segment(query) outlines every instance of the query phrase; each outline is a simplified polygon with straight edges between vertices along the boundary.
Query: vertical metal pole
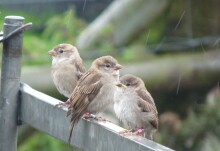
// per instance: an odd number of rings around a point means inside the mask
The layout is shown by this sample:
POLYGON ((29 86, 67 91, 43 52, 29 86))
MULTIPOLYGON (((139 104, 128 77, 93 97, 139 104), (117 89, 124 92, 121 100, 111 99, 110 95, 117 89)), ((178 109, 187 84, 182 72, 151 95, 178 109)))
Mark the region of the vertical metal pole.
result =
MULTIPOLYGON (((17 149, 17 114, 18 96, 20 80, 21 66, 21 60, 23 40, 23 33, 21 32, 4 41, 3 44, 2 67, 1 73, 1 77, 0 110, 0 151, 16 151, 17 149)), ((24 19, 23 17, 17 16, 7 16, 6 18, 5 16, 4 31, 4 37, 8 35, 11 32, 22 25, 23 25, 24 19)))

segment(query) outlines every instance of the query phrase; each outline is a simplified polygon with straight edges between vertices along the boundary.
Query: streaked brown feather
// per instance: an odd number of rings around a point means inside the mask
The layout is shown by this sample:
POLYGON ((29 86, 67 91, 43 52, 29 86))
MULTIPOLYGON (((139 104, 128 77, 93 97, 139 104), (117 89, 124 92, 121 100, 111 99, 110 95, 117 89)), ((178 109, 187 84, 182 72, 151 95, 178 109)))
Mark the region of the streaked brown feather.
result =
POLYGON ((136 92, 138 95, 139 96, 144 100, 148 101, 150 103, 155 105, 154 101, 152 97, 149 92, 148 92, 143 88, 136 90, 136 92))
POLYGON ((154 117, 150 122, 152 126, 156 129, 158 129, 159 121, 158 122, 158 118, 159 117, 155 116, 154 117))
POLYGON ((79 79, 78 83, 69 100, 71 103, 68 109, 68 117, 71 113, 71 125, 70 129, 69 142, 70 142, 74 125, 76 124, 86 111, 90 103, 95 97, 97 95, 103 84, 101 82, 101 74, 93 71, 88 71, 79 79))
POLYGON ((75 62, 75 66, 76 66, 79 72, 84 73, 85 73, 86 69, 85 68, 82 60, 81 59, 75 62))
POLYGON ((153 112, 154 114, 154 115, 150 121, 151 125, 155 128, 157 129, 158 127, 158 122, 157 109, 155 112, 155 106, 152 104, 151 104, 148 102, 142 99, 139 99, 138 101, 138 105, 140 108, 142 112, 153 112))
POLYGON ((146 90, 142 88, 143 89, 140 89, 136 90, 137 95, 147 102, 151 104, 151 107, 154 112, 158 114, 155 103, 150 93, 146 90))
POLYGON ((138 101, 138 105, 140 108, 142 112, 150 112, 154 111, 154 109, 153 105, 146 101, 142 99, 139 99, 138 101))

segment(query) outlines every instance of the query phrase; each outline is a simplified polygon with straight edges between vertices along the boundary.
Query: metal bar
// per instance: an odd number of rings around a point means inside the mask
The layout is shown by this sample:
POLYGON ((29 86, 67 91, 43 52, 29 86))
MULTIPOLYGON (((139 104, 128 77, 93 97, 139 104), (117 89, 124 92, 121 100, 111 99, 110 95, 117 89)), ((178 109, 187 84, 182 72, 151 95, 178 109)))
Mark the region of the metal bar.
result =
MULTIPOLYGON (((79 148, 86 151, 124 151, 122 150, 131 151, 171 151, 173 150, 159 144, 144 138, 140 136, 135 136, 125 137, 118 134, 119 130, 120 131, 124 129, 109 122, 98 122, 93 120, 89 120, 81 119, 73 131, 73 137, 71 143, 71 145, 79 148)), ((60 101, 40 92, 33 89, 27 85, 23 84, 21 87, 21 120, 25 123, 39 130, 49 134, 67 143, 69 130, 70 120, 66 116, 67 109, 60 109, 54 106, 60 102, 60 101)))
MULTIPOLYGON (((21 26, 9 33, 5 36, 0 39, 0 42, 4 42, 2 41, 6 40, 14 35, 15 35, 20 32, 23 32, 31 28, 32 27, 32 23, 28 23, 26 24, 21 26)), ((1 37, 1 32, 0 35, 1 37)))
MULTIPOLYGON (((20 82, 21 64, 21 59, 23 40, 23 34, 24 33, 20 32, 3 42, 2 68, 1 77, 1 86, 0 109, 0 151, 16 151, 17 145, 17 115, 18 95, 20 82)), ((23 17, 15 16, 7 16, 6 18, 5 16, 4 31, 4 37, 19 27, 23 25, 24 18, 23 17)))

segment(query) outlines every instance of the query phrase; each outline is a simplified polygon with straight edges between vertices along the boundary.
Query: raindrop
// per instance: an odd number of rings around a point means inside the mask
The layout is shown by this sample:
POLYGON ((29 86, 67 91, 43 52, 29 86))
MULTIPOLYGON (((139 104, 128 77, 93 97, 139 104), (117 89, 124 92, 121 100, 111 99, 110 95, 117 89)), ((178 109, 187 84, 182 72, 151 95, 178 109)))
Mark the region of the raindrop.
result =
POLYGON ((205 55, 206 53, 206 51, 204 47, 202 42, 201 41, 201 46, 204 53, 205 55))
POLYGON ((147 34, 146 41, 146 47, 147 45, 147 44, 151 30, 149 29, 147 34))
POLYGON ((182 19, 185 14, 185 10, 184 10, 176 26, 175 25, 175 30, 177 30, 177 28, 178 28, 180 23, 182 19))
POLYGON ((217 84, 217 94, 216 92, 217 96, 219 92, 219 81, 217 84))
POLYGON ((167 38, 165 37, 163 37, 163 38, 158 45, 157 45, 155 49, 158 50, 160 49, 163 43, 164 43, 167 38))
POLYGON ((213 46, 215 46, 220 42, 220 38, 218 38, 215 42, 213 46))
POLYGON ((83 8, 83 12, 84 12, 86 5, 87 0, 84 0, 83 8))
POLYGON ((177 96, 179 92, 179 89, 181 81, 182 76, 180 74, 177 87, 176 94, 177 96))

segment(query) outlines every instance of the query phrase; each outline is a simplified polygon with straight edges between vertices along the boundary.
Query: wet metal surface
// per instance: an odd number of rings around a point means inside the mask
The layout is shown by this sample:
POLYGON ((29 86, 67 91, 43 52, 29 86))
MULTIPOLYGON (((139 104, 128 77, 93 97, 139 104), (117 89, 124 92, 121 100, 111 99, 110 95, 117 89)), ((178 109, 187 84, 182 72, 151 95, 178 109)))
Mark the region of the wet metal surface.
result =
MULTIPOLYGON (((74 128, 71 145, 75 146, 85 151, 124 151, 122 150, 131 151, 170 151, 172 150, 159 144, 144 138, 140 136, 130 136, 125 137, 118 134, 119 130, 120 131, 124 129, 109 122, 98 122, 93 120, 89 120, 81 119, 75 128, 74 128)), ((47 133, 67 143, 69 130, 70 120, 66 116, 67 109, 60 109, 54 106, 60 101, 42 93, 37 91, 26 85, 22 85, 20 91, 21 89, 21 120, 25 123, 39 130, 47 133)))
MULTIPOLYGON (((0 151, 16 151, 17 145, 17 117, 18 95, 20 82, 21 64, 21 60, 23 40, 23 32, 20 32, 15 34, 11 37, 7 39, 3 42, 2 64, 1 73, 1 81, 0 104, 0 151)), ((5 37, 13 31, 22 26, 24 21, 24 18, 19 16, 6 16, 5 19, 4 24, 4 28, 3 37, 5 37)))

